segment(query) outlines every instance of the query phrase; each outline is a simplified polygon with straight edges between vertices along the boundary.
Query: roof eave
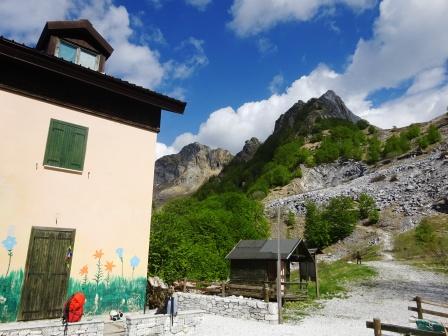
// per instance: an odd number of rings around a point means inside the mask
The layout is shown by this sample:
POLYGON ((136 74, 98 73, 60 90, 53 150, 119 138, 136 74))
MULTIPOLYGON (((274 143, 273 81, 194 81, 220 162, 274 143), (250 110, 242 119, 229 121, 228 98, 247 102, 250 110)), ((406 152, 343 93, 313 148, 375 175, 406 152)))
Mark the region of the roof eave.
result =
POLYGON ((112 91, 116 92, 148 104, 159 107, 163 110, 181 114, 185 111, 186 103, 144 88, 98 72, 44 53, 37 50, 4 38, 0 38, 0 52, 6 56, 11 57, 60 74, 69 77, 112 91))

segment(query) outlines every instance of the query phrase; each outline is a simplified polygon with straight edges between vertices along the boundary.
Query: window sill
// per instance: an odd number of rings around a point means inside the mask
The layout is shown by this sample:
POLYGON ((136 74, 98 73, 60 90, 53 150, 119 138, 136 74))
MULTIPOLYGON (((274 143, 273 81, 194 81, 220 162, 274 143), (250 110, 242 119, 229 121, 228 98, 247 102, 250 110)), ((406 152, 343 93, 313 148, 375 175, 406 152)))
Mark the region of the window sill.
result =
POLYGON ((82 175, 83 171, 81 170, 77 170, 60 167, 48 165, 44 165, 42 166, 46 169, 58 171, 70 173, 80 175, 82 175))

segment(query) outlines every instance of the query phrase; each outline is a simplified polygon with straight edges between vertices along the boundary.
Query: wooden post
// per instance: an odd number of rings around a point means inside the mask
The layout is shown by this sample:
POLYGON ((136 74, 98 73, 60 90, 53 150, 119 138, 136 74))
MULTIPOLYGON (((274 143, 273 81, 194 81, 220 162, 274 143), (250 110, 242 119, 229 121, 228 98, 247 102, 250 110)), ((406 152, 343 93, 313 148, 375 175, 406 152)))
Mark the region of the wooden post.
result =
POLYGON ((376 318, 374 318, 373 321, 374 331, 374 335, 377 336, 382 336, 381 327, 381 323, 380 319, 376 318))
POLYGON ((315 275, 316 295, 317 298, 320 298, 319 279, 318 276, 318 268, 317 255, 315 252, 314 257, 315 275))
POLYGON ((281 283, 281 266, 280 245, 280 207, 278 207, 277 210, 277 264, 277 294, 278 316, 278 324, 282 324, 282 304, 281 283))
POLYGON ((183 291, 185 294, 187 287, 187 280, 188 279, 184 278, 183 287, 183 291))
POLYGON ((221 296, 224 297, 225 297, 225 290, 226 282, 224 281, 222 281, 221 286, 221 296))
POLYGON ((268 283, 264 283, 263 292, 263 297, 265 302, 269 302, 270 295, 269 294, 269 285, 268 283))
POLYGON ((416 298, 417 306, 418 319, 423 319, 422 305, 422 301, 421 297, 417 296, 416 298))

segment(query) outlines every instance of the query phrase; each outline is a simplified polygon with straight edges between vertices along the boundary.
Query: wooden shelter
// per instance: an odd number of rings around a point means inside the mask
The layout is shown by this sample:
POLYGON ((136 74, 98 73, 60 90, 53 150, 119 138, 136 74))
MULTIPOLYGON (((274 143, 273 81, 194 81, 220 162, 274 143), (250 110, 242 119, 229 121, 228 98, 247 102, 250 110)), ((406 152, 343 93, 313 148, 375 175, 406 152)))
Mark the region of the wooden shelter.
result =
MULTIPOLYGON (((230 282, 245 283, 255 283, 275 281, 277 276, 276 272, 277 252, 277 240, 241 240, 230 252, 226 257, 230 262, 230 282)), ((281 282, 287 282, 290 280, 291 264, 293 262, 306 263, 307 265, 314 264, 314 260, 313 256, 307 248, 305 242, 301 239, 281 239, 280 244, 281 270, 281 282)))

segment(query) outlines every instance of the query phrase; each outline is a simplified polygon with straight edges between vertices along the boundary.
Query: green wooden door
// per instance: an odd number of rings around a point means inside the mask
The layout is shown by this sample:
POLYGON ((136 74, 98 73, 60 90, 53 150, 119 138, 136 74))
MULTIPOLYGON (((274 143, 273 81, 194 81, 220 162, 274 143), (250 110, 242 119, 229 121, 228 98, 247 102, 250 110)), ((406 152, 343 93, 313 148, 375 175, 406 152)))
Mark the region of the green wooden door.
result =
POLYGON ((75 229, 44 228, 42 227, 33 227, 32 230, 28 250, 24 281, 22 290, 20 307, 17 320, 28 320, 60 318, 64 301, 66 297, 71 265, 71 258, 66 259, 67 252, 74 247, 75 229))

